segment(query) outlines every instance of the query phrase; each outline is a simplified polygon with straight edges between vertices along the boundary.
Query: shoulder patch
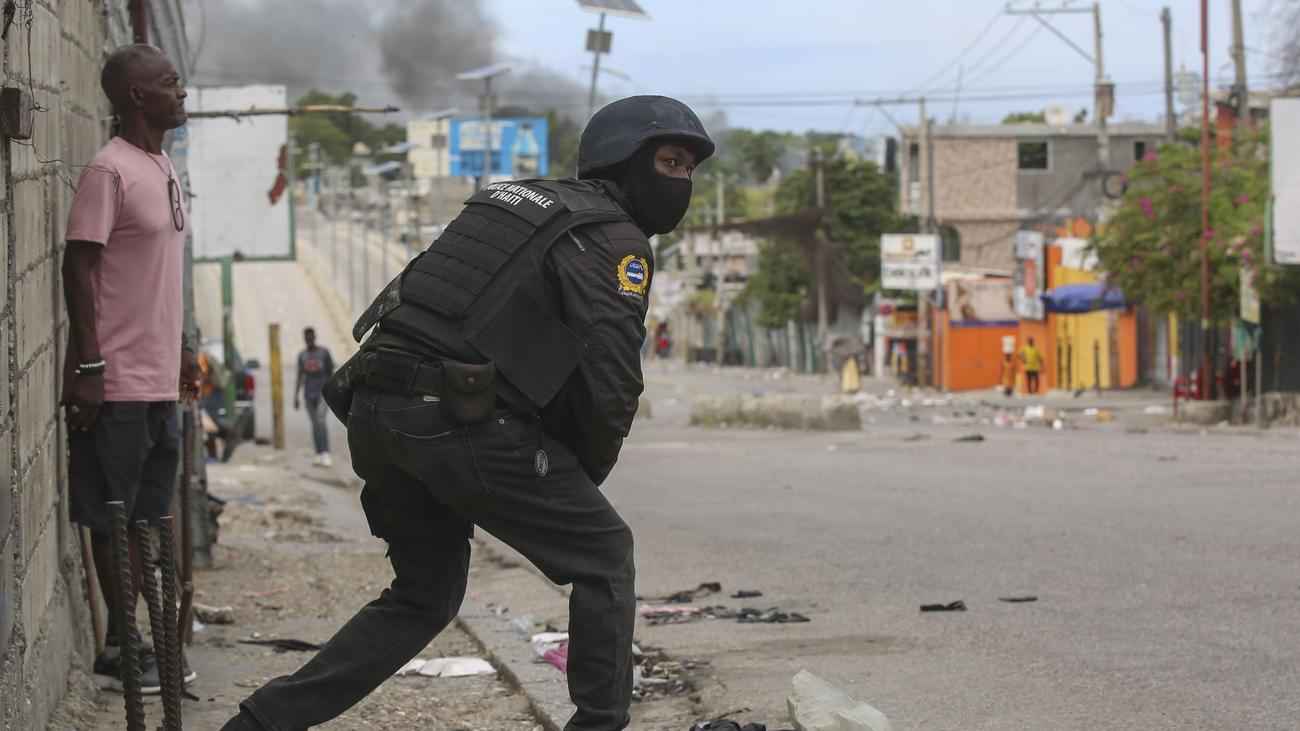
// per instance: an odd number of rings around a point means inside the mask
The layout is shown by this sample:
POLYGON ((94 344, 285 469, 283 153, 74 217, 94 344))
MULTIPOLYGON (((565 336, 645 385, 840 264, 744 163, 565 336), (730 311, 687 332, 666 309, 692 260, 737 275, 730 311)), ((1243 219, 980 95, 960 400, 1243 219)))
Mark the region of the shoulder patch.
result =
POLYGON ((628 255, 622 259, 617 268, 618 290, 620 294, 643 297, 648 288, 650 276, 650 268, 647 259, 633 255, 628 255))

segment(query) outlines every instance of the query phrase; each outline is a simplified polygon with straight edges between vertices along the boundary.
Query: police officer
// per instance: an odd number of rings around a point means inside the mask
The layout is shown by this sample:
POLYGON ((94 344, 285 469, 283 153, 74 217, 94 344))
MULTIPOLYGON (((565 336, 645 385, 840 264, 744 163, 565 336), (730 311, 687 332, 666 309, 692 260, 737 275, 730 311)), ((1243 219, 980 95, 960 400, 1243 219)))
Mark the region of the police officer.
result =
POLYGON ((308 663, 292 675, 273 679, 247 699, 226 729, 301 729, 326 722, 354 705, 425 647, 456 616, 465 591, 472 526, 477 525, 516 549, 556 584, 571 584, 568 682, 577 710, 566 730, 609 731, 626 727, 632 689, 632 637, 635 613, 633 539, 629 528, 598 489, 615 463, 643 391, 640 354, 654 261, 647 236, 673 231, 690 205, 692 169, 712 154, 715 148, 695 113, 676 99, 640 95, 612 103, 593 116, 581 137, 577 179, 492 183, 474 195, 444 233, 382 292, 353 329, 362 351, 337 372, 324 394, 332 410, 347 422, 354 470, 366 481, 360 498, 372 532, 387 542, 395 577, 389 589, 359 611, 308 663))

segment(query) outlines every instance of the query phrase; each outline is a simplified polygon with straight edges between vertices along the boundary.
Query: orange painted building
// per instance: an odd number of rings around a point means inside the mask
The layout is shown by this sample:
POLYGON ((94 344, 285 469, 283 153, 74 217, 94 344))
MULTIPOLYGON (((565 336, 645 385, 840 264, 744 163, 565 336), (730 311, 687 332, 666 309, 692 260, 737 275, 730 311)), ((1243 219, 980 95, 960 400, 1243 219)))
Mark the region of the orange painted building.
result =
MULTIPOLYGON (((1070 390, 1092 388, 1099 382, 1102 388, 1127 388, 1136 385, 1139 376, 1138 353, 1138 318, 1133 308, 1076 314, 1048 313, 1043 321, 1024 319, 1003 320, 1000 316, 981 320, 971 318, 964 322, 950 292, 949 307, 934 313, 932 351, 937 355, 939 384, 944 390, 957 391, 993 388, 1001 382, 1004 338, 1013 337, 1015 353, 1032 337, 1045 357, 1039 392, 1059 388, 1070 390)), ((1097 282, 1096 272, 1064 266, 1062 245, 1046 246, 1045 276, 1047 289, 1065 284, 1097 282)), ((1023 373, 1018 373, 1017 388, 1023 392, 1025 388, 1023 373)), ((1090 233, 1072 228, 1061 235, 1090 233)), ((1017 358, 1017 371, 1023 368, 1017 358)))

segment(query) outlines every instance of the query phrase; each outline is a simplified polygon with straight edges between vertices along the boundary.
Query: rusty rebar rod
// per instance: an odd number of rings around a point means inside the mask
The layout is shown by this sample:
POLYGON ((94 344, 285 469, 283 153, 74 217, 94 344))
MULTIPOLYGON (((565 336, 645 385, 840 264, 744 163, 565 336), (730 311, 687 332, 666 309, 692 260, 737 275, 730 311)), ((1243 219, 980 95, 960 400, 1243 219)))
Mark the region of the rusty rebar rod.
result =
POLYGON ((181 731, 181 695, 183 691, 182 658, 178 618, 175 549, 175 534, 172 516, 163 516, 159 521, 160 568, 162 577, 163 611, 163 630, 167 635, 166 649, 168 658, 160 667, 160 677, 167 677, 161 683, 165 731, 181 731))
MULTIPOLYGON (((170 688, 173 676, 169 667, 171 654, 170 643, 174 640, 167 630, 158 574, 158 563, 151 529, 148 522, 141 520, 134 524, 135 533, 139 544, 141 569, 141 589, 148 611, 156 658, 158 666, 161 689, 164 699, 171 693, 178 693, 176 689, 170 688)), ((180 728, 170 717, 170 707, 164 702, 163 707, 164 719, 162 728, 168 731, 180 728)))
POLYGON ((194 406, 184 405, 182 420, 182 444, 183 452, 180 494, 180 578, 182 593, 179 617, 179 635, 182 647, 192 640, 192 622, 190 618, 193 594, 193 532, 192 495, 194 484, 196 451, 197 450, 194 406))
POLYGON ((120 646, 120 663, 127 731, 146 731, 145 716, 141 686, 141 673, 135 613, 135 600, 132 577, 126 507, 123 501, 111 501, 105 504, 109 512, 111 552, 116 624, 120 646))

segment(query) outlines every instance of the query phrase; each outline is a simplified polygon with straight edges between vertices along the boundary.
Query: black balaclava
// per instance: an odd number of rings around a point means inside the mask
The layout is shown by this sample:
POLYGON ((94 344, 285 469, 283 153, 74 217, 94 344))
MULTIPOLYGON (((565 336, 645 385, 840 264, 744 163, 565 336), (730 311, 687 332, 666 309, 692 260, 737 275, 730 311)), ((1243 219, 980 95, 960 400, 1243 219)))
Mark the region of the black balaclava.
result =
POLYGON ((658 173, 655 168, 655 155, 663 140, 651 140, 640 148, 617 172, 614 179, 628 196, 632 216, 637 225, 648 234, 666 234, 675 229, 688 209, 692 192, 692 181, 688 178, 669 177, 658 173))

